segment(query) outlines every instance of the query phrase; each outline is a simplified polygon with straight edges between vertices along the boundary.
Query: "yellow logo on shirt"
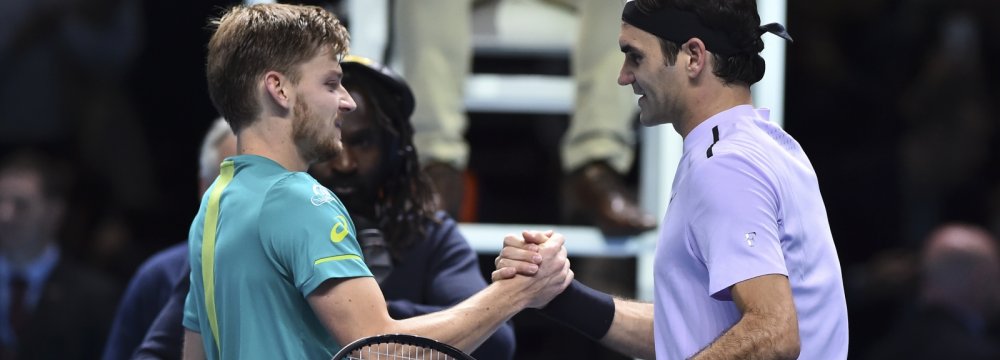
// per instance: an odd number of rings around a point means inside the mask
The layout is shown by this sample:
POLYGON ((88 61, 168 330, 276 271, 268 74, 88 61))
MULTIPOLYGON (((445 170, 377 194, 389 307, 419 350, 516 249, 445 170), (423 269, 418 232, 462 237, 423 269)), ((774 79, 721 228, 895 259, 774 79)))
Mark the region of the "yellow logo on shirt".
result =
POLYGON ((341 215, 338 215, 330 233, 330 238, 332 242, 337 243, 341 241, 347 236, 348 232, 347 220, 345 216, 341 215))

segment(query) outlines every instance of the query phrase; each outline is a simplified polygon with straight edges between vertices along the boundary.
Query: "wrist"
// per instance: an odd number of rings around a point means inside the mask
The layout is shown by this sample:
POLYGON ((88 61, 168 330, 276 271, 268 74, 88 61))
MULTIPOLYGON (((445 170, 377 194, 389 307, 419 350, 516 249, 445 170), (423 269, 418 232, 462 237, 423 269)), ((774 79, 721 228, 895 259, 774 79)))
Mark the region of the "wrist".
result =
POLYGON ((500 308, 506 309, 510 309, 510 315, 511 317, 522 310, 528 308, 532 300, 532 293, 517 285, 518 279, 517 278, 495 281, 481 292, 489 298, 496 302, 500 308))
POLYGON ((615 312, 615 306, 613 298, 608 294, 590 288, 575 279, 562 293, 554 298, 547 306, 539 310, 543 315, 577 331, 594 340, 600 340, 606 335, 611 326, 615 312))

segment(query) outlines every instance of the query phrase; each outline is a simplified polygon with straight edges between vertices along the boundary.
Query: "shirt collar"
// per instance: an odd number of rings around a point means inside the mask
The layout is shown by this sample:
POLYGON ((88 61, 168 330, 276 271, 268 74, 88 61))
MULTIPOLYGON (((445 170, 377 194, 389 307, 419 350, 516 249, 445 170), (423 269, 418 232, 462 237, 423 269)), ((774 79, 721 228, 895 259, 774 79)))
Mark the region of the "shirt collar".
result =
POLYGON ((9 279, 16 273, 24 277, 26 282, 32 287, 43 282, 58 262, 60 255, 59 249, 55 245, 49 244, 40 256, 33 260, 27 263, 27 265, 20 269, 13 269, 9 261, 4 257, 0 255, 0 274, 9 279))
POLYGON ((718 126, 722 127, 745 119, 760 118, 766 121, 769 120, 770 110, 765 108, 754 108, 750 104, 736 106, 715 114, 702 122, 689 132, 683 141, 683 152, 685 155, 698 149, 702 151, 710 144, 714 143, 712 132, 712 128, 718 126))

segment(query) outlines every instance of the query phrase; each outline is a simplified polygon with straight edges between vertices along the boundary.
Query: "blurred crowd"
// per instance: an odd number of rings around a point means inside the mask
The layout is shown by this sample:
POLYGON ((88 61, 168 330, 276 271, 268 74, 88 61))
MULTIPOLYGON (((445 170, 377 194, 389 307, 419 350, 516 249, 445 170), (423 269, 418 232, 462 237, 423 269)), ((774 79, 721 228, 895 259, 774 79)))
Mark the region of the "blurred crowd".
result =
MULTIPOLYGON (((788 2, 788 28, 796 41, 788 46, 786 128, 803 143, 820 177, 834 236, 844 267, 851 327, 851 358, 995 358, 1000 352, 1000 264, 997 241, 1000 230, 1000 107, 1000 37, 1000 2, 987 0, 821 0, 788 2)), ((98 358, 122 288, 145 257, 184 239, 198 203, 197 144, 216 115, 205 90, 203 62, 208 35, 205 24, 228 1, 48 0, 9 0, 0 2, 0 88, 0 280, 0 343, 7 346, 15 339, 33 339, 45 358, 98 358)))

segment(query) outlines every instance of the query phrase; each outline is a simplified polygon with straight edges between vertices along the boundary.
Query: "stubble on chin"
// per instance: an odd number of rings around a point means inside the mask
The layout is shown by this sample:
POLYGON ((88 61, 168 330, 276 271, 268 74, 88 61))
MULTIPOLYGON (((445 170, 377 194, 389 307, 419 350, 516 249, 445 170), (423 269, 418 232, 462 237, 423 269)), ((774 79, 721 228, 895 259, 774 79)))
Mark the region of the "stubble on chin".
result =
POLYGON ((338 155, 342 150, 343 146, 339 137, 326 134, 326 124, 324 124, 324 120, 312 112, 304 102, 297 102, 294 107, 294 111, 292 127, 293 139, 300 155, 307 163, 312 164, 331 159, 338 155))

